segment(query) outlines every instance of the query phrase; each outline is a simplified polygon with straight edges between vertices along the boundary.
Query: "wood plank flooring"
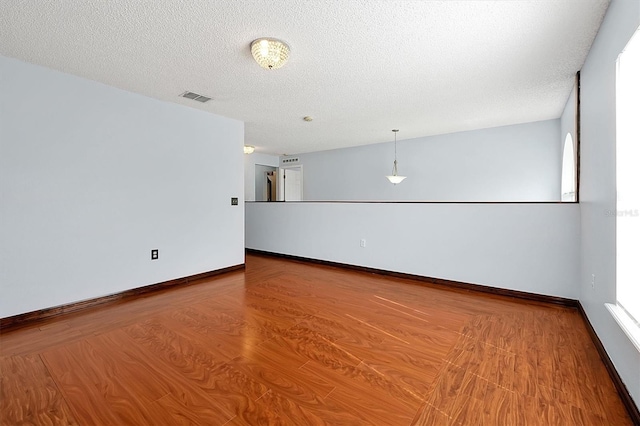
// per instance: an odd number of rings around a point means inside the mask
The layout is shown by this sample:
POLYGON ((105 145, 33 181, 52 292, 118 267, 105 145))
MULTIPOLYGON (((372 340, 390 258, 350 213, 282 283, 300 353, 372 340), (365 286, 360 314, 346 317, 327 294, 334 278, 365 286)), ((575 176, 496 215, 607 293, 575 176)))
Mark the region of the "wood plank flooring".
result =
POLYGON ((259 256, 248 255, 245 270, 63 317, 0 334, 0 424, 163 425, 624 425, 632 424, 576 310, 469 292, 425 286, 407 280, 259 256))

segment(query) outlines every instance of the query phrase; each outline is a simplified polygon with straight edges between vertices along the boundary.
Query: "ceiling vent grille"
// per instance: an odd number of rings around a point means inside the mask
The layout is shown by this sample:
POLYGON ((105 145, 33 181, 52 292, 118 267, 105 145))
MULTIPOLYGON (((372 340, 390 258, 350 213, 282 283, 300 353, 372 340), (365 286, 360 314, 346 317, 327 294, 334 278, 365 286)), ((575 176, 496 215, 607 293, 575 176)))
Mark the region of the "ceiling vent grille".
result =
POLYGON ((187 91, 182 94, 179 96, 194 100, 199 102, 204 103, 210 100, 211 100, 211 98, 192 92, 187 91))

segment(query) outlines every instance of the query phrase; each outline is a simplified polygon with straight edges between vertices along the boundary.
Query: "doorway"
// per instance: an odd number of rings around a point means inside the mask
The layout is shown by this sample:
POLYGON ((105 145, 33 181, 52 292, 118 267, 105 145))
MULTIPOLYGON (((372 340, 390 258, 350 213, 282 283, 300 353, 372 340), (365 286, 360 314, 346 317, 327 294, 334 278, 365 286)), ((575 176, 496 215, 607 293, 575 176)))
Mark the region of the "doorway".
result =
POLYGON ((277 167, 255 164, 255 201, 278 201, 278 169, 277 167))

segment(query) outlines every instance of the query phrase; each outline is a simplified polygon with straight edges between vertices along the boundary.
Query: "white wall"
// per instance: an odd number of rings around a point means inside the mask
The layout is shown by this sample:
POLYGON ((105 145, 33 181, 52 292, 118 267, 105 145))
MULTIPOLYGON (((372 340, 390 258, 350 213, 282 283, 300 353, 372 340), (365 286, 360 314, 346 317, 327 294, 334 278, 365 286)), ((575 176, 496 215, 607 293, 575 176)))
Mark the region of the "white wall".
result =
POLYGON ((231 207, 230 197, 243 197, 242 170, 243 123, 182 106, 159 101, 9 58, 0 57, 0 274, 0 318, 110 294, 133 288, 243 263, 244 214, 242 205, 231 207), (150 261, 150 249, 159 248, 160 260, 150 261))
POLYGON ((582 222, 582 236, 580 300, 614 364, 637 404, 640 405, 640 354, 635 348, 605 308, 604 303, 616 303, 615 250, 616 220, 604 212, 616 210, 615 153, 615 81, 616 59, 640 23, 640 2, 636 0, 613 0, 582 70, 581 111, 581 171, 580 206, 582 222), (595 288, 591 289, 591 273, 596 275, 595 288))
POLYGON ((246 239, 248 248, 392 271, 575 299, 578 297, 577 280, 579 268, 579 208, 577 204, 460 204, 438 203, 246 203, 246 239), (366 248, 360 248, 360 241, 366 239, 366 248), (269 222, 269 227, 260 226, 269 222))
POLYGON ((561 144, 559 119, 398 141, 397 148, 399 174, 408 176, 404 183, 394 186, 383 176, 391 174, 394 153, 393 142, 343 149, 296 155, 304 167, 304 199, 308 201, 341 200, 407 200, 430 201, 547 201, 560 199, 561 144))
POLYGON ((256 179, 255 170, 255 165, 262 165, 266 166, 279 167, 279 157, 272 155, 255 152, 252 154, 244 154, 244 196, 246 201, 255 201, 255 183, 256 179))

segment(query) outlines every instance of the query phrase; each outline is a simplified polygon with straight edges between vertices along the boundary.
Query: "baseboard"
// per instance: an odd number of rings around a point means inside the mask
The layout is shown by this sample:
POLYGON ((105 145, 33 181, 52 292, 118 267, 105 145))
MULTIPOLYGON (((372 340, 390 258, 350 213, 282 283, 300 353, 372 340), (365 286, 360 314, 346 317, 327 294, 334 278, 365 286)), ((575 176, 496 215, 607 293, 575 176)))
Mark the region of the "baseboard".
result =
POLYGON ((246 249, 247 254, 252 254, 270 257, 282 258, 295 261, 318 264, 363 272, 413 280, 422 283, 426 283, 451 289, 453 288, 461 290, 478 292, 507 297, 521 299, 529 301, 575 308, 578 304, 577 300, 561 297, 544 295, 514 290, 498 288, 478 284, 474 284, 444 279, 423 276, 380 269, 347 264, 343 263, 315 259, 252 249, 246 249))
POLYGON ((577 308, 582 317, 593 342, 610 376, 619 395, 629 414, 634 425, 640 425, 640 411, 631 396, 626 386, 619 375, 612 361, 608 355, 600 339, 596 333, 581 303, 578 301, 577 308))
POLYGON ((187 284, 245 268, 245 263, 228 267, 162 282, 128 290, 114 294, 72 303, 16 315, 4 318, 0 318, 0 330, 4 332, 29 325, 59 316, 88 309, 96 306, 110 303, 119 302, 153 292, 158 292, 173 287, 187 284))

